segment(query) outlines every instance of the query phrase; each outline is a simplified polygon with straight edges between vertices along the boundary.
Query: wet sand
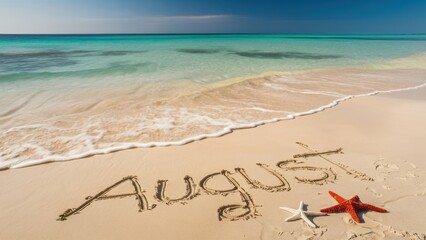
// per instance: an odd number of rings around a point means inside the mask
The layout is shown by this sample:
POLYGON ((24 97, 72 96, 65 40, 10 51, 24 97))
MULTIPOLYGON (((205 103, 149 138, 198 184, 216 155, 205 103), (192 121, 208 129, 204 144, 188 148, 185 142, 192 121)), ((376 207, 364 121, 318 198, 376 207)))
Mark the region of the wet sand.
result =
POLYGON ((218 138, 210 138, 180 146, 133 149, 66 162, 51 163, 24 168, 0 171, 0 239, 241 239, 426 239, 426 229, 422 217, 426 215, 426 210, 422 205, 426 200, 426 165, 424 147, 426 140, 426 88, 415 90, 356 98, 341 103, 336 107, 311 115, 234 132, 218 138), (388 213, 367 212, 359 214, 363 223, 354 223, 348 213, 337 213, 311 219, 319 228, 311 228, 301 220, 284 222, 291 215, 278 207, 297 208, 302 199, 310 212, 337 204, 327 193, 331 190, 346 198, 358 195, 363 202, 387 209, 388 213))

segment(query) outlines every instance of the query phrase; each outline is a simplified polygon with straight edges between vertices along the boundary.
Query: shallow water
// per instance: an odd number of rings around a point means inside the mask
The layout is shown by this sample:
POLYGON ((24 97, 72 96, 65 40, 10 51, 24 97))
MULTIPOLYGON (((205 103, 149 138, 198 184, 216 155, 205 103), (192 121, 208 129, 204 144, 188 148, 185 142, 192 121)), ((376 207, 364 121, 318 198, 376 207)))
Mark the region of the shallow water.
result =
POLYGON ((426 52, 426 35, 369 35, 363 36, 329 35, 102 35, 98 36, 0 36, 0 168, 18 167, 48 161, 67 160, 93 154, 134 147, 180 144, 207 136, 217 136, 236 128, 247 127, 272 120, 285 119, 292 115, 320 107, 347 96, 416 86, 425 83, 425 56, 419 53, 426 52))

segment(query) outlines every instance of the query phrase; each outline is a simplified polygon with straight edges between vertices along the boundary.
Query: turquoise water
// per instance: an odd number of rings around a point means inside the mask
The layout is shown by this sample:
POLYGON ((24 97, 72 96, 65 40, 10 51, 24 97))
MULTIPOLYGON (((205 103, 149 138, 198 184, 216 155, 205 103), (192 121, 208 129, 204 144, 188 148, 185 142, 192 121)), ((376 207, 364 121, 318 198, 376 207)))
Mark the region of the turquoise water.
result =
POLYGON ((371 63, 386 59, 410 55, 426 50, 426 35, 102 35, 100 36, 0 36, 0 82, 24 80, 76 77, 94 78, 98 77, 124 74, 134 76, 130 82, 188 80, 201 83, 221 80, 234 77, 255 75, 268 71, 282 71, 344 66, 371 63))
POLYGON ((276 35, 54 35, 0 35, 0 169, 48 161, 64 160, 136 146, 152 146, 178 144, 205 136, 215 136, 239 127, 250 126, 273 119, 283 119, 294 113, 314 109, 351 94, 363 94, 378 90, 388 90, 402 86, 409 87, 424 80, 424 71, 403 71, 349 71, 344 69, 385 62, 394 59, 405 58, 426 52, 426 35, 276 35), (339 72, 322 71, 318 74, 284 75, 230 85, 227 80, 234 78, 255 76, 267 72, 277 72, 308 71, 313 69, 343 69, 339 72), (222 85, 228 87, 216 89, 222 85))

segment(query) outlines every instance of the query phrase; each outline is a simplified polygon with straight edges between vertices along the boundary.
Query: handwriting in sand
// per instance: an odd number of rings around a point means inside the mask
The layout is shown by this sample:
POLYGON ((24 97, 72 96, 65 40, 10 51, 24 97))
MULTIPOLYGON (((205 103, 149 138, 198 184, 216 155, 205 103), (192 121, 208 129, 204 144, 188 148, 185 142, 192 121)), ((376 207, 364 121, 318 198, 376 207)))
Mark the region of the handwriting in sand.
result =
MULTIPOLYGON (((243 168, 235 168, 233 173, 227 170, 224 170, 210 174, 201 179, 197 186, 192 177, 188 176, 183 177, 186 185, 186 192, 181 198, 172 199, 166 195, 167 180, 158 180, 154 197, 158 203, 162 203, 168 205, 176 203, 180 203, 185 204, 189 201, 202 194, 211 195, 219 195, 226 196, 230 194, 239 194, 242 199, 241 203, 222 206, 218 208, 218 216, 219 220, 225 219, 233 221, 254 218, 258 215, 257 207, 251 195, 240 184, 233 176, 235 174, 240 174, 251 188, 264 190, 270 192, 282 192, 291 190, 290 184, 283 175, 268 165, 261 163, 256 164, 279 180, 279 184, 274 186, 265 185, 261 181, 253 179, 243 168), (229 189, 216 189, 209 187, 209 180, 220 177, 225 178, 230 185, 229 189)), ((276 165, 280 170, 297 172, 300 171, 316 173, 315 177, 310 178, 294 176, 297 182, 307 184, 313 184, 322 185, 336 180, 336 175, 331 168, 337 168, 356 178, 363 180, 371 181, 375 180, 363 173, 359 172, 329 158, 328 155, 338 154, 342 154, 342 148, 326 151, 317 151, 302 143, 297 142, 297 144, 310 152, 307 153, 297 154, 291 159, 279 162, 276 165), (333 165, 329 168, 325 168, 305 165, 301 159, 306 159, 311 157, 319 157, 333 165)), ((86 208, 96 201, 106 200, 110 199, 132 197, 136 198, 140 212, 152 210, 158 205, 149 203, 144 191, 141 187, 136 176, 127 176, 99 192, 95 195, 86 197, 85 202, 75 208, 68 209, 59 216, 58 220, 63 221, 71 216, 81 212, 86 208), (114 195, 107 194, 112 190, 122 184, 132 184, 133 192, 114 195)))

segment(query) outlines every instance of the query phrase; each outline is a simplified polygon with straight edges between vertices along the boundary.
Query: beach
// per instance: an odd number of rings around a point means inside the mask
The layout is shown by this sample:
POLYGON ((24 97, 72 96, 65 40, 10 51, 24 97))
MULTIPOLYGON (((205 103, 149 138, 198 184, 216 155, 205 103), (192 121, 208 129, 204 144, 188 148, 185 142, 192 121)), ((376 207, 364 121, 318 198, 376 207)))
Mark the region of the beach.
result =
POLYGON ((133 148, 175 146, 210 137, 218 137, 237 129, 242 129, 314 113, 351 97, 419 87, 425 83, 426 35, 319 35, 251 34, 171 35, 50 35, 0 36, 0 143, 0 169, 18 168, 55 161, 66 161, 133 148))
POLYGON ((426 165, 423 146, 426 141, 426 77, 426 35, 301 35, 271 34, 149 35, 0 35, 0 175, 0 239, 286 239, 426 239, 426 226, 421 219, 426 213, 422 205, 426 197, 426 165))
POLYGON ((0 1, 0 240, 327 240, 426 240, 426 156, 426 0, 371 1, 263 1, 127 0, 24 0, 0 1))
POLYGON ((0 239, 264 239, 426 239, 426 225, 421 219, 426 213, 423 205, 426 199, 426 163, 424 155, 426 108, 426 88, 352 98, 317 113, 246 129, 236 130, 221 137, 204 139, 179 146, 136 148, 64 162, 57 162, 0 171, 0 239), (298 208, 300 200, 305 202, 308 211, 316 211, 337 204, 327 191, 332 191, 348 199, 358 194, 360 201, 387 209, 388 213, 364 212, 359 214, 363 223, 355 223, 346 212, 310 218, 319 228, 311 228, 301 220, 284 222, 291 214, 278 207, 298 208))

